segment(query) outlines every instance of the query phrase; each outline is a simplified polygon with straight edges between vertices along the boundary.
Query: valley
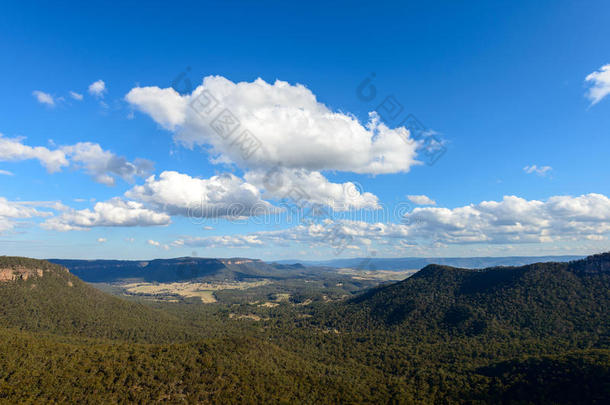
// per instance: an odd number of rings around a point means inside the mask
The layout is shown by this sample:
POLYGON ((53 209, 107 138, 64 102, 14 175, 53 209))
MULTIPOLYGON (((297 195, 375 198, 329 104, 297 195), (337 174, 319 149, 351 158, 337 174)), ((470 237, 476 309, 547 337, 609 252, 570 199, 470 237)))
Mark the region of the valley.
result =
MULTIPOLYGON (((216 273, 204 268, 191 269, 206 276, 187 281, 165 281, 115 280, 110 283, 85 283, 56 263, 20 258, 0 258, 1 268, 16 275, 29 268, 30 278, 12 278, 0 284, 0 399, 16 402, 82 401, 113 402, 126 397, 131 402, 162 403, 220 402, 413 403, 500 403, 549 401, 553 403, 603 403, 610 392, 610 326, 606 311, 610 298, 610 253, 567 263, 540 263, 519 267, 501 267, 473 270, 431 265, 397 282, 372 283, 354 278, 354 272, 300 266, 282 269, 296 276, 262 277, 270 270, 260 262, 240 269, 241 276, 220 282, 216 273), (201 298, 207 292, 213 293, 214 300, 201 298)), ((169 272, 160 279, 175 279, 174 268, 165 265, 169 272)), ((218 269, 226 277, 227 269, 218 269)))
POLYGON ((610 405, 610 158, 610 1, 549 1, 233 2, 219 1, 67 2, 0 1, 0 170, 0 404, 37 404, 492 405, 610 405))

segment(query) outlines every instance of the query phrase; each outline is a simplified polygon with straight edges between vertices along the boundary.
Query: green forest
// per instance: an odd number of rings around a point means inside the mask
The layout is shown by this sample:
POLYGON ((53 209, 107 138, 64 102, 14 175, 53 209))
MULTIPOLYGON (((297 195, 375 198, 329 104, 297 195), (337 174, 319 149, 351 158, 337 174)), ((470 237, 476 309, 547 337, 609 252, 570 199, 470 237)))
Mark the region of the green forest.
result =
POLYGON ((13 403, 403 403, 437 404, 606 403, 610 395, 610 317, 606 314, 610 301, 610 253, 568 263, 541 263, 519 267, 501 267, 475 270, 429 265, 404 281, 373 288, 339 301, 297 305, 289 300, 271 308, 242 303, 204 304, 195 300, 174 303, 127 300, 99 291, 56 264, 26 258, 0 257, 0 269, 41 269, 44 273, 0 283, 0 402, 13 403))

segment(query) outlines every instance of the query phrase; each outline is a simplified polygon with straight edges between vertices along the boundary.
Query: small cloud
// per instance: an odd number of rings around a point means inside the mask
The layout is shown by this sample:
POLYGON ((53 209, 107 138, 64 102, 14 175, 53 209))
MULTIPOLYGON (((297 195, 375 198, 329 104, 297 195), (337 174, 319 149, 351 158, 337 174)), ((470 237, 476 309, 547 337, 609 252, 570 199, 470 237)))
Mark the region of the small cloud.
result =
POLYGON ((436 201, 432 199, 425 195, 407 195, 407 198, 412 202, 419 205, 436 205, 436 201))
POLYGON ((103 97, 103 95, 106 91, 106 86, 104 81, 103 80, 99 80, 94 82, 88 87, 88 92, 96 97, 103 97))
POLYGON ((107 239, 105 238, 98 238, 97 241, 99 243, 106 243, 107 241, 107 239))
POLYGON ((548 175, 552 169, 552 167, 548 166, 542 166, 538 167, 537 165, 533 165, 529 166, 524 166, 523 171, 529 174, 535 174, 539 176, 544 177, 548 175))
POLYGON ((587 92, 586 97, 591 101, 591 105, 595 105, 609 94, 610 94, 610 64, 605 64, 607 65, 602 66, 599 71, 596 71, 588 75, 585 79, 586 82, 590 83, 590 87, 587 92))
POLYGON ((136 239, 132 237, 129 237, 125 238, 126 241, 130 243, 133 243, 135 240, 136 239))
POLYGON ((163 246, 160 242, 153 240, 148 240, 147 243, 152 246, 159 247, 165 250, 170 250, 170 246, 167 244, 163 244, 163 246))
POLYGON ((55 106, 55 102, 54 98, 50 94, 37 90, 36 90, 32 93, 39 103, 48 105, 52 107, 55 106))
POLYGON ((4 170, 0 170, 0 175, 13 176, 14 174, 12 172, 4 170))
POLYGON ((203 229, 206 230, 213 230, 214 228, 210 226, 204 226, 203 229))
POLYGON ((75 92, 74 91, 70 91, 69 93, 72 98, 79 101, 83 100, 83 95, 75 92))

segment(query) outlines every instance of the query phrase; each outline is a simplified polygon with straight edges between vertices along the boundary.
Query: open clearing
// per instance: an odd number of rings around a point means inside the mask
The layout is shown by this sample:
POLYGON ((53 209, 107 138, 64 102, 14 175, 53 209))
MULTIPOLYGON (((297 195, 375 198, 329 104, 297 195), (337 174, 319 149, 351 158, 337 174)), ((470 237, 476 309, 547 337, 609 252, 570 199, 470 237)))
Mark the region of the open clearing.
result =
POLYGON ((199 298, 204 303, 213 303, 217 301, 214 295, 214 291, 233 289, 240 290, 267 285, 272 282, 268 280, 261 280, 263 281, 247 282, 198 283, 137 283, 126 284, 123 287, 128 294, 142 296, 166 297, 169 296, 179 296, 185 298, 199 298))
POLYGON ((349 276, 355 280, 363 280, 378 281, 382 282, 387 281, 400 281, 412 275, 419 270, 364 270, 349 268, 341 268, 336 271, 340 274, 349 276))

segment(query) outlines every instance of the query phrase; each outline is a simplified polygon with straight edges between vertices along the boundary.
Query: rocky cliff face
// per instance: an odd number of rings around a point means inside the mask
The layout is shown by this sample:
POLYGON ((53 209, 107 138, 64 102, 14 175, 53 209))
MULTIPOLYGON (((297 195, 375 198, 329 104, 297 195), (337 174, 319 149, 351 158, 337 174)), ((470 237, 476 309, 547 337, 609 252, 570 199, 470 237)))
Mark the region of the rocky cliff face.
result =
POLYGON ((247 264, 251 263, 260 262, 260 260, 256 259, 249 259, 235 258, 233 259, 219 259, 223 264, 228 265, 232 265, 247 264))
POLYGON ((45 274, 43 269, 37 269, 22 267, 15 267, 13 268, 0 268, 0 282, 6 282, 20 280, 26 280, 31 277, 41 277, 45 274))

